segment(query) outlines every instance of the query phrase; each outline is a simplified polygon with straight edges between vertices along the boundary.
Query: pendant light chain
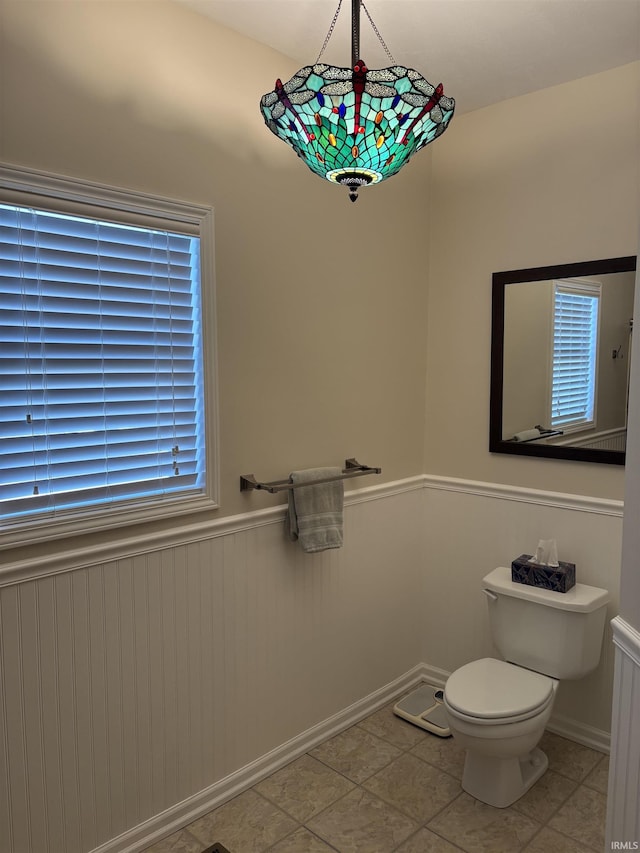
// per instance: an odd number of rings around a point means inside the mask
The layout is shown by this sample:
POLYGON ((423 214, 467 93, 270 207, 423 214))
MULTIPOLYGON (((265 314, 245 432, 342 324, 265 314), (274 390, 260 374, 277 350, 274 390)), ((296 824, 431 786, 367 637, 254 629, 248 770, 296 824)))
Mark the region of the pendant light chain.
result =
MULTIPOLYGON (((397 64, 395 59, 391 53, 364 3, 360 0, 359 6, 363 9, 372 28, 387 56, 394 65, 397 64)), ((339 0, 338 5, 321 49, 316 59, 314 64, 318 64, 327 47, 332 36, 340 13, 343 0, 339 0)), ((355 9, 356 5, 354 2, 354 9, 352 25, 352 51, 358 54, 355 59, 359 58, 359 26, 356 25, 356 14, 355 9)))
POLYGON ((339 0, 337 8, 334 15, 320 52, 314 64, 318 64, 319 61, 325 51, 329 41, 333 33, 341 8, 342 0, 339 0))
POLYGON ((360 4, 366 15, 373 30, 384 50, 387 56, 395 66, 396 61, 389 50, 372 18, 365 5, 363 1, 360 4))

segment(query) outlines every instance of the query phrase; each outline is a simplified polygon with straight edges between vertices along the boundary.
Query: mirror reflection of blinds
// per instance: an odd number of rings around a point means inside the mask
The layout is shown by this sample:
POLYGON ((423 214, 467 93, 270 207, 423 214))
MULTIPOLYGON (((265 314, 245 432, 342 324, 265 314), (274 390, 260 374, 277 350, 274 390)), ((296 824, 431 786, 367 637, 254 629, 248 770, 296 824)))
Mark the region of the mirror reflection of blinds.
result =
POLYGON ((594 420, 595 382, 596 371, 600 285, 596 283, 555 282, 554 293, 553 359, 552 382, 551 423, 554 428, 592 424, 594 420))
POLYGON ((197 389, 201 381, 199 345, 199 238, 192 236, 0 204, 0 513, 7 516, 148 496, 156 497, 201 487, 200 461, 203 454, 202 412, 197 389))

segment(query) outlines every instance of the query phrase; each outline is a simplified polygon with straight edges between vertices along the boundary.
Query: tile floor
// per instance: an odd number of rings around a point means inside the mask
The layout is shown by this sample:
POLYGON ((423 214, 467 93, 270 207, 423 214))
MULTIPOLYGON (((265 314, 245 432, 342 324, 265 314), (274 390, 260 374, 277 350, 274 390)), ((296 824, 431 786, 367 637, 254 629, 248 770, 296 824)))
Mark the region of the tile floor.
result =
POLYGON ((441 739, 394 716, 391 704, 325 742, 225 804, 148 849, 145 853, 198 853, 218 841, 234 853, 439 853, 599 853, 603 850, 608 766, 608 756, 548 732, 540 743, 549 758, 549 770, 527 794, 508 809, 496 809, 474 800, 460 788, 464 754, 453 738, 441 739))

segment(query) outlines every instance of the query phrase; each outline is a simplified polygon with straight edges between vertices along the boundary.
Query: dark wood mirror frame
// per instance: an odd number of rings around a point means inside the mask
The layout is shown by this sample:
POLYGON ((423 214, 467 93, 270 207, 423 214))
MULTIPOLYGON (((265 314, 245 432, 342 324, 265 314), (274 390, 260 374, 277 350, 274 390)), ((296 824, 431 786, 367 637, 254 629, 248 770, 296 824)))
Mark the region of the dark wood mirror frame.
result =
POLYGON ((625 452, 620 451, 522 443, 504 440, 502 436, 503 418, 505 292, 506 285, 526 282, 609 274, 613 273, 635 271, 637 260, 635 256, 622 257, 526 269, 497 272, 493 274, 492 297, 491 376, 490 401, 490 435, 489 452, 523 456, 625 465, 625 452))

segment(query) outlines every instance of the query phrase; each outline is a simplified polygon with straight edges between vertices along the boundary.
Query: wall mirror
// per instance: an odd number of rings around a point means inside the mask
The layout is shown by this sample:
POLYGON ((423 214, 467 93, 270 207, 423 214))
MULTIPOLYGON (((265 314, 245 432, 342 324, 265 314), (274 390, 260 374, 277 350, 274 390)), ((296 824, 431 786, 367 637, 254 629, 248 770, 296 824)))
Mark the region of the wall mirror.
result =
POLYGON ((490 420, 490 452, 624 465, 625 459, 628 392, 632 335, 636 256, 493 273, 490 420))

